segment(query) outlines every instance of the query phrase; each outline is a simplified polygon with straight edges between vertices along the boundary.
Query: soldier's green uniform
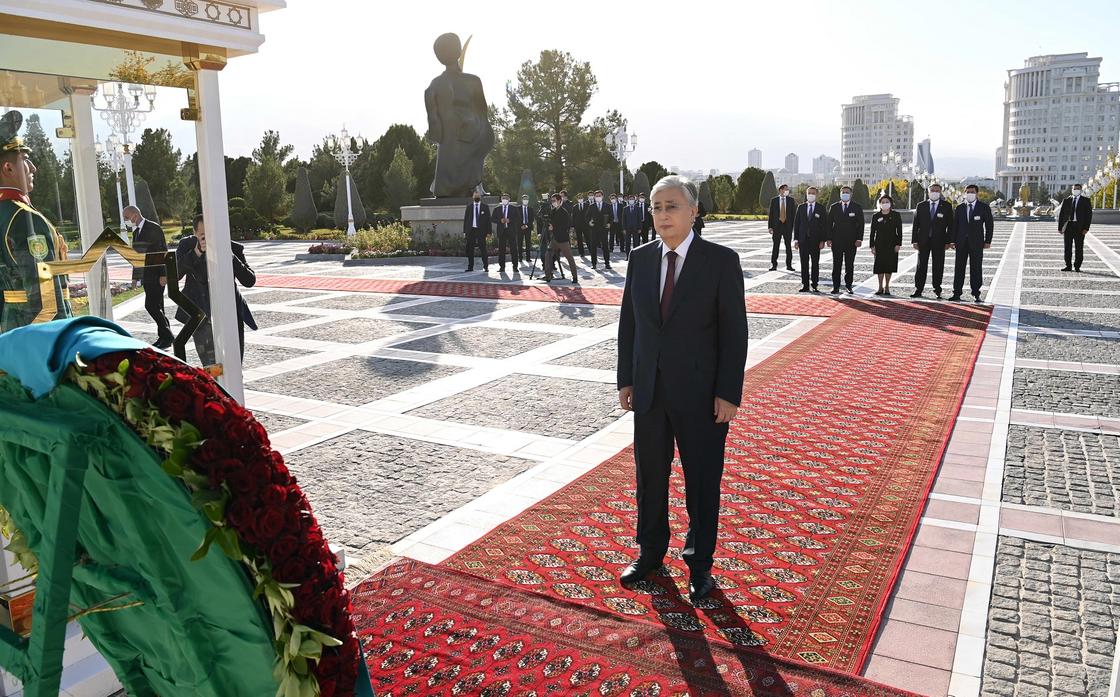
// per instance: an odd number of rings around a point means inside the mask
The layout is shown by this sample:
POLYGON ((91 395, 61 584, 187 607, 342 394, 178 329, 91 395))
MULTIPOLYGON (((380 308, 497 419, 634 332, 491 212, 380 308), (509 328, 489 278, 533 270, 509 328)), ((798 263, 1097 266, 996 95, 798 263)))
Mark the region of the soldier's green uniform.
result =
MULTIPOLYGON (((51 223, 32 206, 24 191, 0 186, 0 332, 39 322, 72 317, 66 276, 50 276, 45 263, 65 259, 65 244, 51 223)), ((6 114, 0 121, 0 152, 29 151, 17 135, 23 116, 14 111, 6 114)))

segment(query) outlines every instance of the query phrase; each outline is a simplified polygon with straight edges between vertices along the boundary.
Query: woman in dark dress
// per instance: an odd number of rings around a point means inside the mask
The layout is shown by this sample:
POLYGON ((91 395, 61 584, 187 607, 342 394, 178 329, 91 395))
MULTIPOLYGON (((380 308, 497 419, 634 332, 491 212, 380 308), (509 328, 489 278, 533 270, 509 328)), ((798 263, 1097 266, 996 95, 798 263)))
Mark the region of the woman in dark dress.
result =
POLYGON ((897 272, 899 253, 902 242, 902 222, 900 214, 893 210, 893 201, 890 196, 884 195, 879 199, 880 209, 872 218, 870 233, 870 245, 874 258, 873 272, 878 275, 879 289, 875 295, 890 296, 890 282, 892 274, 897 272))

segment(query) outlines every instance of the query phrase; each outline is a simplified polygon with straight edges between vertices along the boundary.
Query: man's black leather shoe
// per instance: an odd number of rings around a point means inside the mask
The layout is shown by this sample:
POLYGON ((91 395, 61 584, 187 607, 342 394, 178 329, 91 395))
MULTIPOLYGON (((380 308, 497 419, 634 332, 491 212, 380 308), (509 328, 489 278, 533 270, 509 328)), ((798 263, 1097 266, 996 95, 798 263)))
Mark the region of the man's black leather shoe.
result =
POLYGON ((918 291, 917 291, 910 295, 911 298, 922 298, 923 296, 922 292, 918 291))
POLYGON ((662 563, 660 560, 654 561, 639 558, 626 567, 620 576, 620 582, 624 585, 631 585, 643 580, 652 572, 661 567, 662 563))
POLYGON ((948 299, 951 301, 960 301, 962 296, 959 294, 955 293, 948 299))
POLYGON ((692 603, 706 597, 715 589, 716 585, 713 577, 709 574, 694 575, 690 578, 689 589, 689 597, 692 603))

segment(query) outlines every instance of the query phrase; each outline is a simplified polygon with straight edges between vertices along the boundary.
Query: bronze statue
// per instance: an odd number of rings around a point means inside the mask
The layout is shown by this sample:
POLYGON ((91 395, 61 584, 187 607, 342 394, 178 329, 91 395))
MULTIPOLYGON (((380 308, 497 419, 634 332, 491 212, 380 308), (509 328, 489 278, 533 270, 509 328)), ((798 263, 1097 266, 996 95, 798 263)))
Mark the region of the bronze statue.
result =
POLYGON ((1030 199, 1030 186, 1025 181, 1019 189, 1019 199, 1022 204, 1026 205, 1030 199))
POLYGON ((429 127, 427 137, 437 144, 435 176, 430 189, 436 198, 469 196, 482 182, 484 158, 494 145, 494 134, 488 118, 488 108, 481 81, 476 75, 462 73, 463 46, 455 33, 446 33, 437 38, 434 44, 435 55, 447 69, 434 79, 424 93, 429 127))

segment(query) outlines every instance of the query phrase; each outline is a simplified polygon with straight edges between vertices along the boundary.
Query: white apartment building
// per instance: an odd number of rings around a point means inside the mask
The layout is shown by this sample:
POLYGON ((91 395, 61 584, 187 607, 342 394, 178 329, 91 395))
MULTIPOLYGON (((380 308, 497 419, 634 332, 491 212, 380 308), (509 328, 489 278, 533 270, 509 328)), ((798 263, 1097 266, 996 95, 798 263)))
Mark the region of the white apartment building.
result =
POLYGON ((799 173, 799 159, 796 153, 790 152, 785 157, 785 169, 790 172, 795 173, 799 173))
POLYGON ((840 165, 840 161, 836 158, 823 154, 814 158, 812 162, 812 173, 820 177, 830 178, 836 175, 836 170, 840 165))
POLYGON ((1076 182, 1083 182, 1096 172, 1120 138, 1120 83, 1099 83, 1101 57, 1090 58, 1086 52, 1029 57, 1022 68, 1008 70, 1008 79, 1005 85, 1003 137, 1001 151, 997 151, 997 188, 1009 197, 1014 197, 1022 184, 1044 183, 1052 194, 1065 189, 1076 182))
POLYGON ((863 182, 882 180, 890 171, 882 164, 882 156, 891 152, 901 154, 903 163, 911 163, 914 150, 914 133, 912 116, 898 114, 900 100, 890 94, 856 95, 850 104, 842 105, 841 149, 841 168, 840 179, 849 184, 859 177, 863 182))
POLYGON ((748 153, 748 167, 762 168, 762 150, 753 147, 748 153))

